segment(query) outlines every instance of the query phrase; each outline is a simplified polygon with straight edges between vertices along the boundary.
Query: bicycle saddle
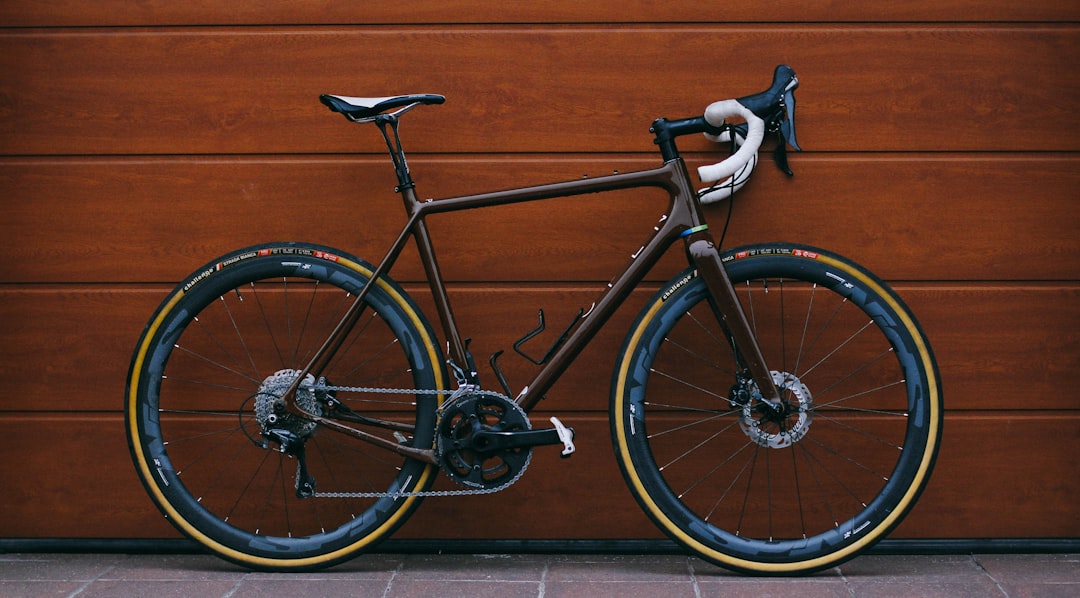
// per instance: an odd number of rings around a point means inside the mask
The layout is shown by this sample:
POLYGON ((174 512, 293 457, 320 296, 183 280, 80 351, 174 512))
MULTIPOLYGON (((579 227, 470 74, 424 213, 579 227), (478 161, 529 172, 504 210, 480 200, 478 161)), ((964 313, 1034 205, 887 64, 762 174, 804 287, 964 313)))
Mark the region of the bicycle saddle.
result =
POLYGON ((445 96, 433 94, 421 94, 366 98, 324 94, 320 96, 320 101, 332 111, 343 114, 347 119, 354 121, 370 119, 391 109, 419 104, 431 105, 445 103, 445 96))

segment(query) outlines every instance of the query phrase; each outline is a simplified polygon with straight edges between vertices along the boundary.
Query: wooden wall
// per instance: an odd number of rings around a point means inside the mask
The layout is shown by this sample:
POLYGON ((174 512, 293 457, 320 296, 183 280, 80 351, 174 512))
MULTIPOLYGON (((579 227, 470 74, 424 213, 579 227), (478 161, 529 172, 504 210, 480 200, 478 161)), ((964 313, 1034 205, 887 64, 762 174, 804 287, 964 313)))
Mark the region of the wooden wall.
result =
MULTIPOLYGON (((465 0, 388 3, 267 0, 0 2, 0 538, 175 538, 144 494, 128 457, 122 423, 122 394, 131 352, 145 321, 171 285, 208 259, 235 247, 266 240, 311 240, 376 259, 404 220, 375 129, 352 126, 317 103, 319 92, 361 96, 430 91, 448 96, 445 106, 420 108, 404 119, 403 134, 421 194, 444 196, 656 165, 648 127, 653 118, 698 115, 710 101, 762 90, 777 63, 791 63, 800 75, 798 133, 806 152, 792 157, 794 180, 764 166, 737 201, 729 244, 774 239, 805 241, 851 256, 891 282, 918 314, 938 354, 948 411, 937 472, 919 505, 893 538, 1080 537, 1080 234, 1079 4, 1065 1, 930 1, 883 4, 819 0, 759 2, 505 2, 491 8, 465 0)), ((538 305, 557 323, 588 302, 648 231, 665 204, 649 194, 611 194, 434 220, 436 239, 462 324, 482 359, 532 327, 538 305), (527 244, 510 239, 537 230, 527 244)), ((630 305, 541 405, 579 429, 579 453, 568 462, 540 449, 523 481, 500 496, 428 500, 398 538, 658 538, 621 483, 611 451, 606 416, 612 357, 637 309, 630 305), (514 511, 531 499, 529 517, 514 511)), ((704 141, 681 144, 692 166, 714 159, 704 141)), ((408 259, 396 276, 420 296, 419 268, 408 259)), ((670 261, 634 302, 639 302, 679 265, 670 261)), ((520 384, 530 370, 507 358, 509 377, 520 384)))

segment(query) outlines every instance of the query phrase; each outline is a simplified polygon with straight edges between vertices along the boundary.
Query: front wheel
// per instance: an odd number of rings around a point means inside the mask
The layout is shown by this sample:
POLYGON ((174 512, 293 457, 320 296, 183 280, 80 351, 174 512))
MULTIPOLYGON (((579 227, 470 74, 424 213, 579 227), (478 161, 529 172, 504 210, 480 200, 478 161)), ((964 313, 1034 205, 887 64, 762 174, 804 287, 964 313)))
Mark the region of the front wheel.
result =
MULTIPOLYGON (((332 565, 371 547, 401 524, 421 500, 415 493, 428 489, 438 470, 434 466, 324 428, 312 420, 282 411, 278 401, 338 323, 372 275, 372 266, 335 250, 311 245, 282 243, 248 248, 219 258, 196 271, 167 297, 149 323, 135 351, 129 375, 125 410, 129 447, 142 482, 161 511, 179 530, 220 556, 248 567, 269 570, 310 570, 332 565)), ((359 321, 319 378, 307 375, 294 395, 305 411, 332 416, 346 406, 356 427, 390 441, 420 448, 433 448, 439 393, 447 387, 443 361, 429 325, 401 287, 381 277, 367 295, 359 321)))
POLYGON ((943 406, 939 378, 931 349, 918 324, 900 299, 872 274, 841 257, 810 247, 770 244, 739 248, 723 254, 724 264, 783 398, 781 407, 763 404, 712 309, 705 284, 692 269, 677 277, 648 303, 629 333, 612 384, 612 436, 623 474, 642 508, 667 534, 706 560, 731 569, 759 574, 793 574, 821 570, 845 561, 884 537, 909 512, 930 476, 940 439, 943 406))

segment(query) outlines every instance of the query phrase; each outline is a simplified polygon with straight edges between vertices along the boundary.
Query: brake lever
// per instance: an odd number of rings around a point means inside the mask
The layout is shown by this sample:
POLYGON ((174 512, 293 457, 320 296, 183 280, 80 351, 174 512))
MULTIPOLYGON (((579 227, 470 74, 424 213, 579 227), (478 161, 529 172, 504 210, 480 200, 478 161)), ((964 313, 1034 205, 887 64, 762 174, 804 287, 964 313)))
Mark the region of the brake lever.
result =
POLYGON ((786 145, 783 133, 778 133, 778 142, 773 152, 774 161, 780 170, 790 177, 792 177, 794 173, 789 166, 787 158, 786 145))
POLYGON ((779 169, 789 176, 793 176, 793 172, 789 166, 787 158, 787 145, 789 144, 797 151, 802 151, 796 140, 795 125, 795 104, 794 89, 789 89, 784 96, 782 104, 786 114, 777 131, 778 137, 778 142, 773 154, 774 160, 779 169))
POLYGON ((789 144, 797 151, 802 151, 796 140, 795 125, 795 102, 794 89, 786 91, 783 102, 786 109, 786 118, 781 124, 780 130, 785 141, 789 144))

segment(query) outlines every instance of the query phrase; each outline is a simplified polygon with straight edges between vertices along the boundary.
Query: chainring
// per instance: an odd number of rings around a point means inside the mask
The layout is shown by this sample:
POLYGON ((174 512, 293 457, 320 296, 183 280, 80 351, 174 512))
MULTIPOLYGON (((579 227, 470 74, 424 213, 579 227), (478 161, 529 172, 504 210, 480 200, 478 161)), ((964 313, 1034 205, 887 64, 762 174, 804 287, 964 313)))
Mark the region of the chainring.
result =
POLYGON ((518 432, 531 430, 531 426, 526 414, 515 402, 500 394, 482 391, 465 394, 450 401, 442 407, 437 433, 437 450, 441 467, 447 476, 459 484, 474 489, 494 489, 507 486, 515 481, 523 474, 531 459, 532 451, 530 447, 521 447, 493 450, 484 450, 475 443, 477 432, 518 432))

